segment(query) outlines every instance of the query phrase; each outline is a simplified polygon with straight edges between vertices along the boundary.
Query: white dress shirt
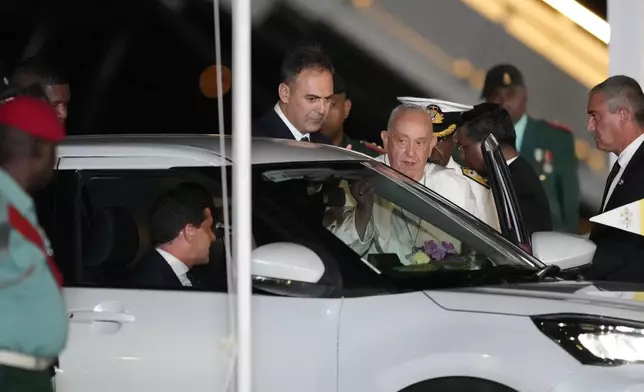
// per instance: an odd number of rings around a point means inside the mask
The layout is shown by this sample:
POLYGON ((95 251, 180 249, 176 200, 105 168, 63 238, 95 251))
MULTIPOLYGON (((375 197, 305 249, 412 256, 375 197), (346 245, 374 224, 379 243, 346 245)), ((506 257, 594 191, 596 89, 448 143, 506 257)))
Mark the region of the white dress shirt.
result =
POLYGON ((310 141, 310 138, 308 134, 304 134, 299 131, 287 118, 283 112, 278 102, 274 107, 275 111, 280 118, 286 125, 293 135, 296 141, 300 141, 303 139, 310 141))
MULTIPOLYGON (((411 254, 414 247, 421 246, 426 240, 434 240, 439 243, 445 241, 453 244, 457 252, 460 252, 461 245, 459 241, 429 223, 424 221, 387 200, 375 195, 371 220, 367 225, 363 240, 359 237, 355 224, 355 207, 346 207, 337 219, 332 219, 326 227, 361 256, 370 253, 396 253, 403 264, 409 264, 407 257, 411 254)), ((418 182, 433 190, 460 207, 476 216, 476 202, 468 180, 458 177, 453 171, 428 163, 425 167, 424 177, 418 182)), ((375 159, 386 164, 389 163, 386 154, 375 159)))
POLYGON ((161 255, 171 268, 181 283, 185 287, 190 287, 193 285, 186 274, 189 272, 189 268, 186 265, 173 255, 157 247, 156 251, 161 255))
POLYGON ((470 186, 476 201, 477 209, 477 218, 496 230, 500 232, 500 227, 498 219, 497 211, 491 189, 476 181, 466 176, 463 172, 462 166, 455 162, 451 157, 446 167, 446 168, 451 169, 457 175, 469 181, 470 186))
POLYGON ((618 156, 617 161, 620 165, 620 169, 618 173, 615 177, 610 185, 606 198, 602 207, 602 211, 604 210, 609 200, 617 185, 618 185, 625 170, 630 161, 640 147, 644 141, 644 133, 636 139, 627 146, 618 156))

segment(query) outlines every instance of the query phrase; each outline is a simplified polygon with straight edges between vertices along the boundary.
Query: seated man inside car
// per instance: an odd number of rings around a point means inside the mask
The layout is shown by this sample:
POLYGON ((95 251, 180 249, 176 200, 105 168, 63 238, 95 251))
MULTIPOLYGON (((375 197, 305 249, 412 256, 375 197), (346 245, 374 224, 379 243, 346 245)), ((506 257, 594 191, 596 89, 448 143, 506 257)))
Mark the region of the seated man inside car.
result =
POLYGON ((199 287, 199 283, 195 277, 191 276, 190 270, 194 267, 206 264, 210 261, 210 248, 216 237, 213 232, 212 199, 206 198, 200 189, 192 186, 181 185, 157 198, 152 208, 149 218, 150 236, 155 249, 141 259, 132 270, 130 282, 132 287, 141 288, 166 289, 188 287, 199 287))
MULTIPOLYGON (((403 265, 411 263, 410 257, 416 249, 429 241, 450 242, 460 251, 460 246, 457 241, 435 227, 374 193, 374 189, 370 179, 359 181, 351 186, 351 195, 356 202, 355 206, 342 209, 341 214, 330 211, 325 220, 326 227, 361 256, 376 253, 396 254, 403 265)), ((382 138, 387 154, 376 159, 386 164, 437 193, 471 214, 477 216, 476 202, 468 181, 458 176, 452 171, 427 162, 437 141, 432 131, 432 118, 428 110, 417 105, 403 104, 392 111, 386 132, 382 131, 382 138)))

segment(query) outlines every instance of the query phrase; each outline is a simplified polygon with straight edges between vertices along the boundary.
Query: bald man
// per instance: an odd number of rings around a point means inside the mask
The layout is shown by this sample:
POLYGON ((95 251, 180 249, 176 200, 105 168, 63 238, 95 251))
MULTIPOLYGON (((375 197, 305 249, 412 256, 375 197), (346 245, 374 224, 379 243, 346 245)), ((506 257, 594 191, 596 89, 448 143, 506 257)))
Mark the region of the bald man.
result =
MULTIPOLYGON (((460 243, 435 227, 373 193, 373 188, 368 180, 360 181, 351 187, 351 193, 357 204, 345 210, 338 225, 330 226, 331 231, 361 255, 369 253, 388 253, 397 254, 402 264, 412 263, 410 256, 416 248, 431 240, 441 243, 447 241, 455 246, 456 251, 460 251, 460 243)), ((451 171, 427 161, 438 141, 432 130, 432 116, 426 108, 410 104, 403 104, 392 110, 387 129, 381 135, 387 153, 375 159, 386 164, 444 197, 474 216, 478 215, 475 198, 467 180, 451 171)))

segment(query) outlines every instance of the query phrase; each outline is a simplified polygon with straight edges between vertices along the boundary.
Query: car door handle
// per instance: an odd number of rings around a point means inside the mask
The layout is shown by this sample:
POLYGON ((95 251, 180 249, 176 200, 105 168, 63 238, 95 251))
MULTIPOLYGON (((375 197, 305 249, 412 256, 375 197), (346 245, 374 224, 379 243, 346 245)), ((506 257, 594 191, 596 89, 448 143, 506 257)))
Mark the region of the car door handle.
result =
POLYGON ((125 323, 131 323, 135 321, 134 315, 128 313, 122 312, 96 311, 97 310, 76 310, 68 313, 69 322, 82 323, 107 322, 122 324, 125 323))

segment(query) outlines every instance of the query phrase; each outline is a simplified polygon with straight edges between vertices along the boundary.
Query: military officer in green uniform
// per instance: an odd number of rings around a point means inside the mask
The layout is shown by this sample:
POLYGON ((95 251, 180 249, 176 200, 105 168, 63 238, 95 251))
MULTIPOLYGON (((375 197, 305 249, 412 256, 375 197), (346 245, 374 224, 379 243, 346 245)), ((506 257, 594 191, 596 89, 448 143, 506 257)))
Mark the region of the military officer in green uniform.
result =
POLYGON ((541 180, 550 204, 553 226, 555 230, 576 233, 579 227, 579 214, 580 196, 578 172, 578 160, 575 154, 574 138, 571 130, 565 126, 542 120, 535 119, 526 114, 527 92, 521 72, 515 66, 504 64, 491 68, 486 75, 482 97, 485 101, 502 105, 510 114, 515 124, 516 138, 516 147, 522 157, 529 162, 541 180))
POLYGON ((346 148, 363 153, 372 157, 376 157, 385 153, 383 148, 375 144, 364 141, 360 141, 350 138, 344 131, 344 122, 350 114, 352 103, 346 92, 346 87, 342 78, 336 72, 333 77, 334 87, 334 93, 328 115, 325 121, 319 131, 331 141, 333 145, 346 148))

